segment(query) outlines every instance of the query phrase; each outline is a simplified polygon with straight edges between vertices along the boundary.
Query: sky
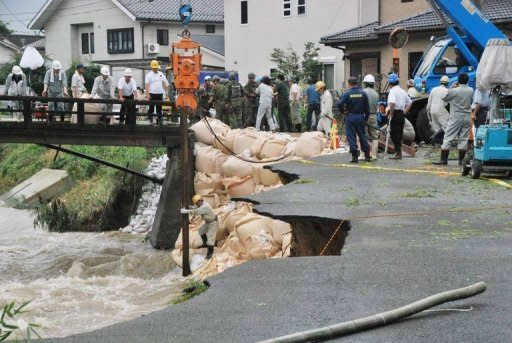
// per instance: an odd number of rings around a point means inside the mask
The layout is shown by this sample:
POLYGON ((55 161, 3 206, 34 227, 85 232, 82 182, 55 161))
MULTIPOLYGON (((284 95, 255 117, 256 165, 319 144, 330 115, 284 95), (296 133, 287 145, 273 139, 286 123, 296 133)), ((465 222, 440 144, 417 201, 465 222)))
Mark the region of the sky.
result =
POLYGON ((37 12, 42 6, 46 0, 0 0, 0 20, 7 24, 9 28, 19 33, 24 32, 32 32, 26 28, 27 25, 37 12))

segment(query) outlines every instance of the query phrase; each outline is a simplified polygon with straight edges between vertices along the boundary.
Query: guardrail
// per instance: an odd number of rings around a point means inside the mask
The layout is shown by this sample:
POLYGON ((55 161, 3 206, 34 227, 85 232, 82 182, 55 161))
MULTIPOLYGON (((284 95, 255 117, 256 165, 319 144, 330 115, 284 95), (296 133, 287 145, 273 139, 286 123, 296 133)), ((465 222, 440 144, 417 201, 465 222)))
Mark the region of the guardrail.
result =
MULTIPOLYGON (((158 118, 157 114, 137 111, 143 106, 150 106, 152 105, 166 107, 173 110, 173 104, 169 101, 141 100, 134 100, 128 99, 124 101, 117 99, 76 98, 68 97, 62 97, 14 96, 0 95, 0 102, 7 102, 8 101, 17 103, 17 108, 0 107, 0 113, 21 113, 23 116, 23 123, 27 126, 31 125, 33 121, 38 119, 51 124, 57 123, 53 119, 60 115, 62 120, 65 116, 71 116, 76 115, 74 124, 80 127, 86 125, 86 116, 94 116, 105 117, 119 115, 126 115, 126 125, 131 126, 137 125, 137 118, 149 118, 153 117, 158 118), (129 110, 124 113, 118 112, 96 111, 86 111, 86 104, 93 104, 111 105, 118 104, 122 105, 124 102, 129 110), (49 103, 63 103, 68 105, 69 110, 55 110, 49 111, 45 105, 49 103), (76 103, 76 110, 73 108, 76 103)), ((175 125, 179 125, 179 115, 170 111, 161 113, 163 117, 169 119, 176 119, 175 125)), ((20 122, 13 119, 12 122, 20 122)), ((5 120, 1 122, 11 122, 5 120)))

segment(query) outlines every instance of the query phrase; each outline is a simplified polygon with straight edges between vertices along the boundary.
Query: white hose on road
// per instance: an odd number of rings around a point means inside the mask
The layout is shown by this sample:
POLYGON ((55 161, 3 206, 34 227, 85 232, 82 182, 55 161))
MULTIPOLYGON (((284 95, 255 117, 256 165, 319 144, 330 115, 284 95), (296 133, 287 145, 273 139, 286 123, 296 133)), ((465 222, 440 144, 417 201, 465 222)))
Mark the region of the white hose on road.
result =
POLYGON ((259 342, 260 343, 281 343, 312 342, 317 342, 363 331, 392 323, 430 308, 444 303, 467 298, 483 293, 486 289, 486 285, 483 281, 470 286, 440 293, 433 295, 397 309, 358 319, 320 328, 279 337, 259 342))

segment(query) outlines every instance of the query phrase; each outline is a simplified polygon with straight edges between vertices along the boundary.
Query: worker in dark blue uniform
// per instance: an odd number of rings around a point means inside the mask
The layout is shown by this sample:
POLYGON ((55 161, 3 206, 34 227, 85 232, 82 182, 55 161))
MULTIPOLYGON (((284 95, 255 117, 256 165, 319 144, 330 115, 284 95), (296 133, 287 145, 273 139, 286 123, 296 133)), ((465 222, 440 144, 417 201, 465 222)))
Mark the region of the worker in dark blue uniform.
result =
POLYGON ((340 99, 337 105, 341 113, 346 113, 346 134, 350 147, 350 151, 352 158, 351 163, 358 163, 358 159, 360 154, 357 144, 357 138, 359 138, 361 148, 365 155, 365 158, 367 162, 371 161, 370 149, 365 132, 365 123, 370 115, 368 98, 364 90, 359 87, 357 78, 353 77, 350 77, 348 82, 349 88, 340 99))

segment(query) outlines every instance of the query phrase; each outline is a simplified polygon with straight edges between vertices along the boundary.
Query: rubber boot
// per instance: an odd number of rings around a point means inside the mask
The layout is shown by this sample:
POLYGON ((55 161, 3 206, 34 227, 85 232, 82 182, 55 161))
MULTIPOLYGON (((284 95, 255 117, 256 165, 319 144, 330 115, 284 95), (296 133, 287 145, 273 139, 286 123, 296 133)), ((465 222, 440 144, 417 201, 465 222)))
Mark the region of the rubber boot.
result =
POLYGON ((441 153, 440 161, 436 162, 433 162, 433 165, 447 165, 448 163, 449 150, 442 150, 441 153))
POLYGON ((214 247, 212 246, 207 246, 207 253, 205 258, 208 260, 211 258, 214 252, 214 247))
POLYGON ((459 150, 459 154, 458 163, 459 166, 462 166, 466 154, 466 150, 459 150))
POLYGON ((208 235, 205 234, 201 235, 202 241, 203 244, 198 248, 203 248, 208 247, 207 242, 207 236, 208 235))
POLYGON ((379 141, 377 140, 373 140, 371 146, 371 156, 373 160, 376 160, 378 157, 379 141))
POLYGON ((396 160, 402 160, 402 153, 403 152, 399 151, 397 152, 396 152, 394 156, 389 159, 396 160))
POLYGON ((370 155, 370 150, 369 150, 365 152, 364 153, 365 157, 365 161, 367 162, 371 162, 372 160, 371 153, 370 155))
POLYGON ((359 151, 354 152, 350 153, 352 154, 352 158, 350 162, 351 163, 358 163, 359 153, 359 151))

